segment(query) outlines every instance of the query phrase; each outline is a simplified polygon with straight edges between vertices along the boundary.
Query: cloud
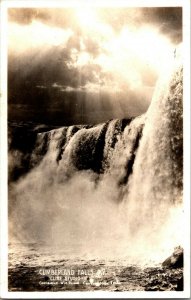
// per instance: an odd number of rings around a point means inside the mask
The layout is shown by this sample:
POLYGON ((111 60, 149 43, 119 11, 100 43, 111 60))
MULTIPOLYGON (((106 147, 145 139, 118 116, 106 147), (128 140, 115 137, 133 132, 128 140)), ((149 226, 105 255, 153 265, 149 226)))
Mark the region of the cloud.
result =
POLYGON ((142 16, 145 21, 159 27, 161 32, 169 37, 173 43, 180 43, 182 40, 182 11, 181 7, 155 7, 153 8, 144 8, 142 11, 142 16))
MULTIPOLYGON (((111 8, 93 8, 97 15, 98 14, 101 21, 107 23, 114 30, 119 32, 127 23, 133 26, 140 27, 144 24, 160 27, 161 32, 165 34, 175 43, 181 42, 182 36, 182 11, 181 7, 161 7, 123 8, 111 8)), ((69 28, 74 29, 80 32, 80 28, 76 16, 80 10, 80 13, 85 23, 92 10, 84 7, 75 9, 69 8, 9 8, 9 21, 18 23, 22 24, 29 24, 34 20, 38 20, 43 23, 58 27, 65 28, 69 28)), ((91 14, 89 19, 93 18, 91 14)))
POLYGON ((44 24, 33 20, 30 24, 26 25, 22 25, 18 24, 10 23, 8 28, 9 36, 8 43, 9 41, 9 52, 14 52, 20 55, 29 51, 29 52, 33 50, 38 49, 42 47, 48 47, 62 45, 62 46, 66 45, 66 44, 73 33, 71 29, 63 29, 59 28, 53 29, 55 28, 47 26, 44 24))
POLYGON ((33 20, 40 21, 43 23, 58 27, 67 28, 72 26, 75 22, 74 23, 74 18, 72 18, 72 14, 74 17, 74 13, 72 9, 64 8, 65 9, 57 8, 9 8, 8 10, 9 22, 13 22, 26 25, 32 23, 33 20), (64 14, 64 19, 63 17, 64 14))
POLYGON ((175 44, 181 40, 181 8, 175 8, 95 8, 97 9, 80 7, 76 9, 67 8, 63 9, 49 9, 45 8, 33 9, 19 8, 9 9, 9 70, 9 102, 12 106, 21 104, 33 111, 38 104, 42 115, 43 109, 48 113, 65 109, 64 116, 71 114, 72 109, 74 110, 83 103, 85 115, 84 121, 89 119, 88 115, 91 110, 91 102, 97 99, 97 107, 93 104, 94 110, 100 111, 107 102, 108 110, 107 118, 117 117, 115 112, 120 110, 119 116, 123 115, 121 111, 127 112, 127 106, 129 106, 127 116, 138 114, 148 107, 156 81, 160 73, 164 71, 173 59, 175 44), (117 105, 122 107, 118 110, 117 105), (69 108, 69 101, 72 108, 69 108))

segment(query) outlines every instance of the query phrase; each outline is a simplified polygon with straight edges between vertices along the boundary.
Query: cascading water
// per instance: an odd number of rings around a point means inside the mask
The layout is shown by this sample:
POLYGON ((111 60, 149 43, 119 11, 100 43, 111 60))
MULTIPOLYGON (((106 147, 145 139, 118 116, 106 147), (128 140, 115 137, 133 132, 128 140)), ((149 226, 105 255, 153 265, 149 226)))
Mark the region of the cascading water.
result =
POLYGON ((114 120, 94 126, 76 126, 64 127, 37 134, 36 143, 30 155, 29 164, 30 173, 24 174, 15 182, 10 184, 9 195, 10 240, 14 238, 22 242, 43 242, 55 249, 65 249, 69 257, 77 255, 88 259, 97 258, 126 258, 128 262, 135 263, 161 262, 170 252, 173 248, 181 243, 182 185, 183 134, 182 125, 182 67, 174 71, 173 75, 164 83, 159 83, 148 112, 144 115, 132 119, 114 120))

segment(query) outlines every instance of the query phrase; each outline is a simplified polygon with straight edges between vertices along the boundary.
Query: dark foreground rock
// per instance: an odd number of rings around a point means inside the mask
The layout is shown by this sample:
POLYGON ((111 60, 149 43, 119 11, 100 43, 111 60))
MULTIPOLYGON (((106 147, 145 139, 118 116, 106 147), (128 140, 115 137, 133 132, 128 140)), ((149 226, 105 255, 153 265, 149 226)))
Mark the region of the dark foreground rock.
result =
POLYGON ((180 247, 175 248, 175 249, 172 255, 167 258, 162 264, 163 267, 176 268, 184 267, 183 266, 183 248, 179 246, 180 247))
MULTIPOLYGON (((183 291, 183 268, 177 268, 175 269, 171 268, 151 267, 143 269, 136 266, 129 266, 119 265, 117 261, 107 262, 96 260, 84 261, 86 260, 65 260, 57 261, 56 268, 52 263, 51 267, 31 266, 25 264, 21 264, 11 268, 9 268, 9 291, 18 292, 26 291, 24 292, 47 291, 51 292, 64 291, 109 291, 113 292, 134 291, 183 291), (54 270, 55 268, 61 270, 73 270, 75 275, 67 276, 54 276, 41 274, 43 269, 44 274, 45 273, 51 270, 50 269, 54 270), (82 275, 85 269, 87 273, 92 273, 89 275, 82 275), (80 276, 76 276, 79 272, 81 270, 80 276), (99 273, 102 269, 103 273, 99 273)), ((29 258, 26 257, 26 263, 29 258)))

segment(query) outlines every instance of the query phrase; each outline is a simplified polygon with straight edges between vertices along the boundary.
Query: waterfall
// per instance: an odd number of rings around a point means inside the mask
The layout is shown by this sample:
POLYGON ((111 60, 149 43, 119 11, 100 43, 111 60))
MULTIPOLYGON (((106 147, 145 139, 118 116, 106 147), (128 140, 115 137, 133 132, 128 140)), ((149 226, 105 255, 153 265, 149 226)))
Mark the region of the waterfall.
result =
MULTIPOLYGON (((31 151, 27 156, 28 168, 18 179, 10 184, 9 193, 9 205, 10 235, 16 235, 19 240, 43 240, 47 242, 65 245, 71 243, 81 245, 79 251, 85 249, 90 252, 103 253, 102 248, 106 245, 115 255, 118 250, 120 255, 133 256, 151 257, 154 251, 158 253, 162 250, 165 258, 164 248, 168 241, 169 248, 176 246, 180 242, 180 236, 177 230, 178 223, 182 208, 183 131, 182 118, 182 67, 174 70, 169 79, 158 83, 152 102, 146 114, 135 118, 119 120, 111 120, 105 123, 96 125, 77 125, 36 133, 36 138, 31 151)), ((12 149, 11 153, 17 153, 18 149, 12 149)), ((26 153, 20 151, 20 155, 25 157, 26 153)), ((14 164, 13 159, 10 164, 14 164)))

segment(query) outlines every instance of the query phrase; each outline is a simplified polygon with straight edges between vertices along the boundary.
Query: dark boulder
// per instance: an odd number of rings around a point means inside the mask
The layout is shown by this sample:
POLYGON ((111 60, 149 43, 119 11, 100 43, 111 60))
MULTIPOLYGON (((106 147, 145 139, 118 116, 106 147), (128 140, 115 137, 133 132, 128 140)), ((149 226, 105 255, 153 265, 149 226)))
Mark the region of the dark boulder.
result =
POLYGON ((183 248, 179 246, 178 247, 177 246, 171 256, 168 257, 162 264, 163 267, 176 268, 184 267, 183 266, 183 248))

